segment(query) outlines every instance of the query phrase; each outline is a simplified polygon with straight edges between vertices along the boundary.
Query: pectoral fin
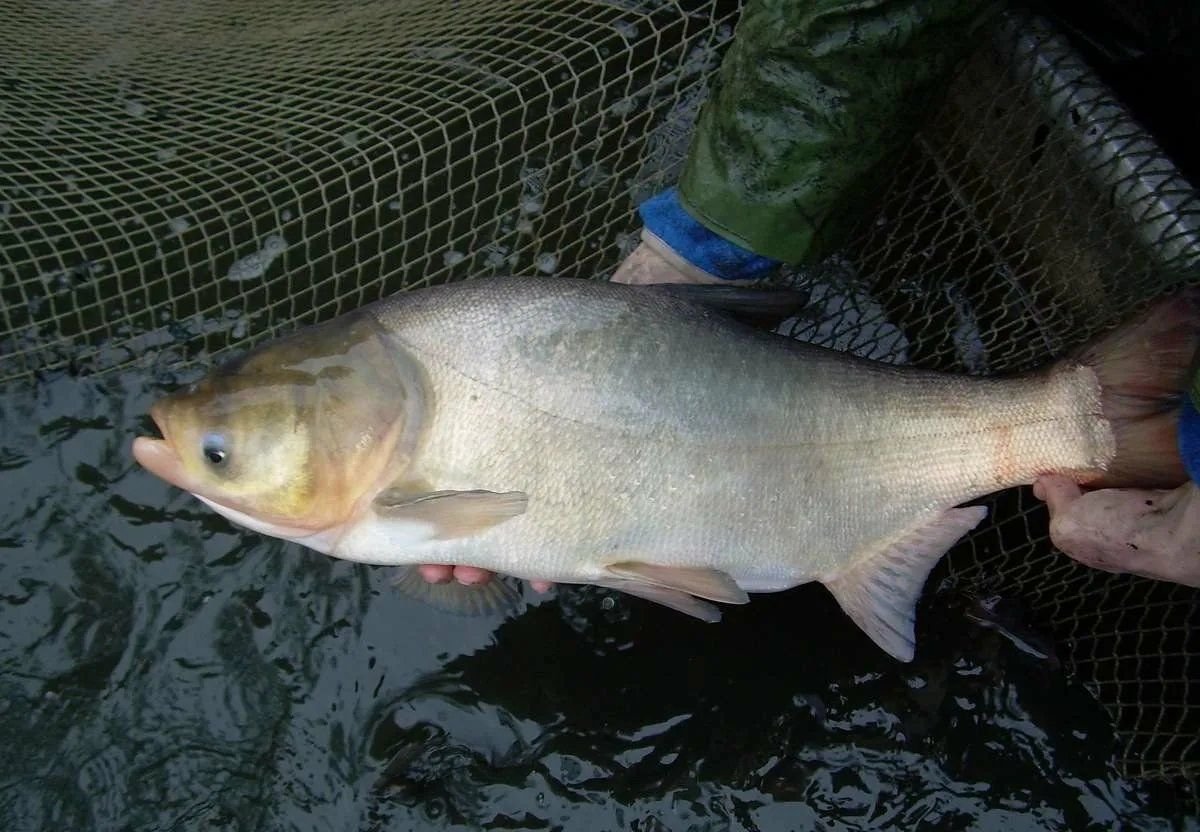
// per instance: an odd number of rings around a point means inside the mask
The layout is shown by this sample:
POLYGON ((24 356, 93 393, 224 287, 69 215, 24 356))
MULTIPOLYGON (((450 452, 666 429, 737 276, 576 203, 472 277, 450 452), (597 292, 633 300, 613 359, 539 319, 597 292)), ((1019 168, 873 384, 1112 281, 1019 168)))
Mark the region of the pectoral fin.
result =
POLYGON ((881 648, 899 661, 911 661, 915 651, 915 608, 929 573, 941 557, 965 534, 976 526, 987 514, 986 506, 971 506, 948 510, 932 522, 913 531, 884 551, 866 558, 833 577, 822 580, 846 613, 881 648))
POLYGON ((374 501, 375 510, 382 518, 425 523, 432 529, 432 539, 447 539, 465 537, 482 532, 525 512, 529 498, 522 492, 458 491, 445 491, 414 493, 402 487, 394 487, 381 492, 374 501))
POLYGON ((480 616, 509 611, 516 607, 521 598, 521 592, 508 580, 497 575, 485 583, 469 586, 453 581, 437 584, 427 582, 416 567, 402 567, 396 570, 391 582, 402 593, 442 610, 466 616, 480 616))

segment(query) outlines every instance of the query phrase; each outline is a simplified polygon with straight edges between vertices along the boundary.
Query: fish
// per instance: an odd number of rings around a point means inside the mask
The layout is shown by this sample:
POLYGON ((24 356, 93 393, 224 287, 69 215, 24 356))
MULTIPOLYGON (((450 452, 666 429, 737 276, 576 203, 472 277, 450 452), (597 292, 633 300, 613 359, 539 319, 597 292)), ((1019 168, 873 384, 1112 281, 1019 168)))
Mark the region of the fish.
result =
POLYGON ((399 568, 396 586, 444 608, 481 614, 511 605, 513 588, 501 580, 473 587, 423 582, 415 566, 426 563, 468 564, 519 579, 602 586, 657 603, 709 623, 721 619, 720 605, 746 605, 751 594, 777 592, 816 581, 831 591, 843 611, 879 648, 902 663, 914 659, 916 606, 931 568, 988 513, 978 498, 1055 473, 1095 487, 1171 487, 1187 479, 1175 445, 1180 395, 1200 334, 1200 290, 1187 289, 1159 301, 1145 313, 1039 370, 1002 377, 961 375, 873 361, 793 340, 749 324, 705 298, 705 287, 630 286, 582 278, 517 276, 474 279, 404 291, 254 348, 152 404, 150 415, 162 437, 137 436, 131 451, 142 467, 244 528, 348 561, 399 568))

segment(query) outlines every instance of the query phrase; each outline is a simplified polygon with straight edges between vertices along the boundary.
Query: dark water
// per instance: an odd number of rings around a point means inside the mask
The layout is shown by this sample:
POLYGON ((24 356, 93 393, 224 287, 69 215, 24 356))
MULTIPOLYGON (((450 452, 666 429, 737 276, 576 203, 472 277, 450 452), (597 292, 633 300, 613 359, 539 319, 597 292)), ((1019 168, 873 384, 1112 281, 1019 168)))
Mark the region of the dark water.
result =
POLYGON ((0 830, 398 830, 414 828, 724 830, 1200 828, 1178 804, 1118 777, 1111 763, 1112 737, 1103 712, 1086 692, 1072 684, 1037 636, 978 624, 969 598, 930 591, 921 609, 918 658, 911 666, 896 665, 858 633, 819 586, 760 598, 709 626, 634 599, 587 589, 563 590, 504 619, 463 619, 431 610, 389 591, 386 571, 340 562, 234 528, 193 499, 135 469, 127 450, 153 397, 164 391, 146 373, 82 381, 64 377, 0 392, 0 588, 0 830))

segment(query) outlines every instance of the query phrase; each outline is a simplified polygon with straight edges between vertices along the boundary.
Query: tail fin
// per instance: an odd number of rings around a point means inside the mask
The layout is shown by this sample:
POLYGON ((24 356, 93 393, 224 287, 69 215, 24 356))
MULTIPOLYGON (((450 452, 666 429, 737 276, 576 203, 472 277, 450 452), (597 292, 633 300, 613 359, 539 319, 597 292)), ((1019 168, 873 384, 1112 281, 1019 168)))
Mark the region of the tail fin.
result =
POLYGON ((1092 367, 1100 380, 1102 412, 1112 425, 1116 443, 1116 456, 1099 478, 1085 481, 1092 487, 1174 488, 1188 479, 1177 446, 1178 415, 1190 374, 1200 356, 1200 287, 1189 288, 1155 302, 1145 313, 1084 347, 1071 361, 1092 367))

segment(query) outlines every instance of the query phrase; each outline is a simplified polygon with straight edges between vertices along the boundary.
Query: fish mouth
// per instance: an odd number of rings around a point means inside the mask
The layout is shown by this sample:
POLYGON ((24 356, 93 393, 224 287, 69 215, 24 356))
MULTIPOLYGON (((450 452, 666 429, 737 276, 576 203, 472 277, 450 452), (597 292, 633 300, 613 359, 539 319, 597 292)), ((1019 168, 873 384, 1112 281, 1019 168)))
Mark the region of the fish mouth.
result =
POLYGON ((165 418, 160 405, 156 404, 150 408, 150 416, 162 437, 139 436, 134 439, 132 450, 135 460, 148 471, 171 484, 186 490, 190 490, 185 483, 186 478, 182 459, 172 444, 165 426, 165 418))

